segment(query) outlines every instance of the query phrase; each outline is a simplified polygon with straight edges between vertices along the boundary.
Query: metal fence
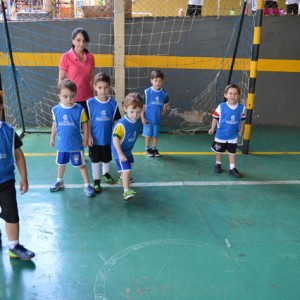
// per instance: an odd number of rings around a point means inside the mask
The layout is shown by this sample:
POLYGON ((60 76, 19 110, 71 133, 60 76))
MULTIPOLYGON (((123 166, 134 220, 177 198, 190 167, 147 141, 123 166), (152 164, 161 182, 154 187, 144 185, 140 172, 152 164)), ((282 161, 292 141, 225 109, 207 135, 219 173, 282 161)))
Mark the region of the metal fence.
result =
MULTIPOLYGON (((25 20, 48 19, 92 18, 112 18, 114 14, 114 0, 11 0, 4 0, 7 11, 8 20, 25 20)), ((238 13, 243 2, 242 0, 229 0, 225 1, 215 0, 204 0, 202 5, 192 7, 192 11, 188 5, 188 0, 118 0, 124 2, 125 17, 159 17, 190 16, 200 17, 211 16, 223 16, 234 15, 238 13)), ((266 15, 298 14, 299 0, 291 1, 280 0, 276 1, 264 1, 265 8, 263 13, 266 15)), ((246 12, 247 15, 255 14, 257 0, 248 0, 246 12)))

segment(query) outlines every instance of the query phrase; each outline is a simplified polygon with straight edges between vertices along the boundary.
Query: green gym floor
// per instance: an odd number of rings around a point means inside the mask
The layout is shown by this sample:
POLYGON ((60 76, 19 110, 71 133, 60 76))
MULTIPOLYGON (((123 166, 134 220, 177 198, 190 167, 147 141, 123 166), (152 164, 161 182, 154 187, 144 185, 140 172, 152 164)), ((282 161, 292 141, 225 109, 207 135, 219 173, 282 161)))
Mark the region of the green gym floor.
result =
MULTIPOLYGON (((300 147, 300 128, 286 128, 252 127, 249 155, 237 154, 237 167, 244 177, 238 179, 228 175, 228 157, 224 155, 223 168, 227 171, 216 175, 213 170, 215 156, 209 149, 214 137, 205 133, 193 135, 160 134, 159 148, 163 155, 159 158, 148 158, 143 155, 143 139, 140 135, 134 150, 136 163, 133 170, 134 186, 139 195, 129 203, 123 203, 121 186, 104 186, 104 192, 94 198, 87 198, 84 193, 80 172, 69 165, 65 175, 66 190, 55 193, 49 193, 49 186, 56 178, 55 150, 49 147, 49 134, 28 134, 23 139, 29 175, 30 189, 27 194, 18 197, 21 223, 20 242, 37 254, 31 262, 8 258, 8 244, 4 229, 4 222, 0 223, 2 234, 2 248, 0 252, 0 299, 26 300, 31 299, 110 300, 133 299, 166 300, 185 299, 189 300, 208 299, 251 300, 300 299, 300 167, 299 163, 300 147)), ((111 162, 111 174, 117 179, 116 166, 111 162)), ((90 163, 88 163, 91 178, 90 163)))

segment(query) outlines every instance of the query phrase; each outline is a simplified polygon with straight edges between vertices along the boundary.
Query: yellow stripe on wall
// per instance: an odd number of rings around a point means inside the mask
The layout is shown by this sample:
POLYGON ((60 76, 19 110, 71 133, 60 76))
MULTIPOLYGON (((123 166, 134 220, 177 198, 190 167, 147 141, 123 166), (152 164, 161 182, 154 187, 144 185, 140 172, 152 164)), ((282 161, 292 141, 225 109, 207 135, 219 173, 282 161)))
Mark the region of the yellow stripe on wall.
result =
MULTIPOLYGON (((154 56, 132 55, 125 55, 125 67, 130 68, 155 68, 178 69, 211 70, 221 70, 219 69, 229 70, 231 63, 231 59, 227 57, 227 59, 215 57, 193 57, 171 56, 154 56)), ((13 54, 15 65, 25 67, 58 67, 61 53, 30 53, 14 52, 13 54)), ((300 72, 300 60, 261 59, 258 62, 257 70, 261 72, 300 72)), ((107 67, 113 67, 114 56, 110 54, 94 54, 96 66, 107 67)), ((235 70, 249 70, 250 66, 250 59, 242 58, 237 58, 235 61, 235 70)), ((9 66, 9 58, 7 54, 3 52, 0 52, 0 66, 9 66)))

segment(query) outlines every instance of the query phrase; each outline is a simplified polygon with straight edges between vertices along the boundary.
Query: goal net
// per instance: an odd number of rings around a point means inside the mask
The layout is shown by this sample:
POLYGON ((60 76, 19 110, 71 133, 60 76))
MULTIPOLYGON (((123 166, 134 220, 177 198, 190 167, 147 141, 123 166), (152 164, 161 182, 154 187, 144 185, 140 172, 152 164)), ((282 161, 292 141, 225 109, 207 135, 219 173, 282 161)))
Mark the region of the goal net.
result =
MULTIPOLYGON (((254 22, 251 10, 247 9, 243 19, 241 14, 243 1, 205 1, 200 14, 195 11, 192 16, 187 16, 187 1, 179 0, 152 1, 142 0, 126 1, 124 6, 125 10, 124 28, 125 70, 125 94, 133 91, 142 93, 150 84, 150 74, 153 69, 161 69, 165 75, 164 88, 168 91, 171 108, 162 119, 161 130, 174 133, 187 133, 206 130, 210 124, 212 111, 223 99, 223 90, 227 84, 233 59, 236 58, 230 81, 239 85, 242 91, 241 100, 246 101, 248 91, 249 73, 254 22)), ((115 23, 114 0, 93 2, 89 1, 64 1, 65 5, 44 1, 37 9, 29 8, 21 10, 19 2, 12 2, 7 12, 8 20, 6 29, 4 19, 0 24, 0 64, 3 93, 6 107, 5 111, 6 121, 26 132, 48 132, 51 125, 51 108, 58 103, 57 90, 58 67, 60 56, 71 48, 71 33, 75 27, 83 27, 90 34, 89 50, 94 54, 96 62, 96 73, 103 70, 112 77, 112 95, 114 95, 115 77, 114 57, 115 49, 114 29, 115 23)), ((116 99, 120 102, 124 99, 116 99)))

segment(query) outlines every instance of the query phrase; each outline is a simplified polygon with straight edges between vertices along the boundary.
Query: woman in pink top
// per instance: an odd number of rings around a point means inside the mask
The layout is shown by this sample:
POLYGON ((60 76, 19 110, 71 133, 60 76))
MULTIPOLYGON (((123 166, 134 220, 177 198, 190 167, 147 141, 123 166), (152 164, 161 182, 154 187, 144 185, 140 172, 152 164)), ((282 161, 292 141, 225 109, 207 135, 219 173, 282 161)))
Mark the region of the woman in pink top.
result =
POLYGON ((87 110, 86 104, 86 100, 94 97, 93 88, 93 82, 95 63, 93 54, 89 52, 86 48, 87 44, 90 40, 88 33, 82 28, 77 28, 73 30, 71 38, 72 40, 72 48, 61 56, 59 67, 59 75, 58 82, 62 81, 63 79, 67 78, 71 80, 76 83, 77 89, 77 95, 75 101, 82 106, 87 110))

